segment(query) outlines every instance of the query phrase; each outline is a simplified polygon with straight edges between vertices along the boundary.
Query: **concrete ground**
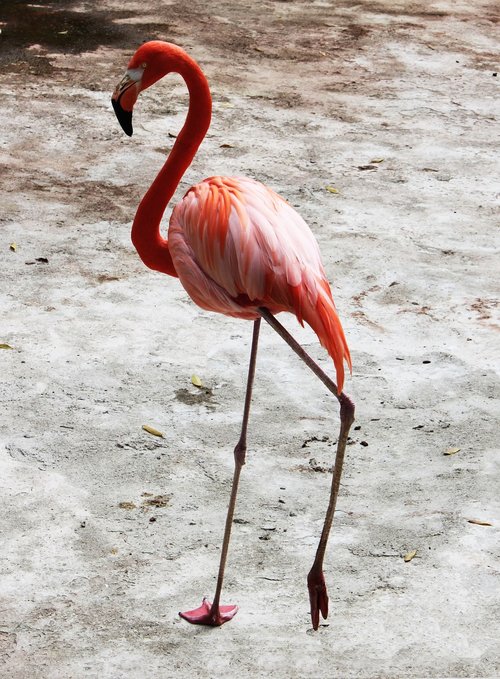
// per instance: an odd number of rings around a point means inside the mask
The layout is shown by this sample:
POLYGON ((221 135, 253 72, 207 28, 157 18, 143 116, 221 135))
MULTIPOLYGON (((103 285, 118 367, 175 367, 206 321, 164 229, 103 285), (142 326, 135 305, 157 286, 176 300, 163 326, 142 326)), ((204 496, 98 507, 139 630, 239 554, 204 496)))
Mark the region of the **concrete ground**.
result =
MULTIPOLYGON (((0 337, 0 676, 11 679, 222 677, 500 677, 499 631, 498 334, 498 4, 481 0, 426 3, 340 0, 141 2, 96 1, 31 3, 9 0, 0 7, 1 212, 0 217, 1 324, 0 337), (183 81, 173 75, 143 95, 136 108, 134 138, 125 138, 112 114, 109 96, 137 45, 149 38, 167 39, 185 47, 204 68, 213 90, 214 112, 212 128, 176 194, 212 174, 250 175, 273 187, 301 212, 317 237, 352 352, 354 368, 345 388, 358 405, 325 570, 331 614, 317 632, 311 631, 306 580, 326 509, 338 422, 338 404, 268 327, 263 328, 250 425, 250 451, 242 480, 222 602, 241 606, 234 621, 218 629, 196 628, 179 619, 178 611, 195 607, 213 590, 244 392, 251 324, 200 311, 176 281, 145 269, 128 239, 135 207, 163 161, 184 118, 187 102, 183 81), (144 424, 163 432, 161 439, 146 432, 144 424), (190 383, 194 373, 206 388, 190 383)), ((283 316, 284 323, 329 373, 333 367, 312 332, 283 316)))

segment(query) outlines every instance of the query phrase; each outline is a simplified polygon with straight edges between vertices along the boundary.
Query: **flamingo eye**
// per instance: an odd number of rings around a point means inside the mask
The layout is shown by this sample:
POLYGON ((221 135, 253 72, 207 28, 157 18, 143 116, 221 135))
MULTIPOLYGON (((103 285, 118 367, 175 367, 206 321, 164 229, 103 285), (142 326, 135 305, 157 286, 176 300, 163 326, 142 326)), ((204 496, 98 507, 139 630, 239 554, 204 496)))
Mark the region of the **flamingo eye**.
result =
POLYGON ((147 64, 148 63, 144 62, 141 64, 141 68, 144 69, 146 68, 147 64))

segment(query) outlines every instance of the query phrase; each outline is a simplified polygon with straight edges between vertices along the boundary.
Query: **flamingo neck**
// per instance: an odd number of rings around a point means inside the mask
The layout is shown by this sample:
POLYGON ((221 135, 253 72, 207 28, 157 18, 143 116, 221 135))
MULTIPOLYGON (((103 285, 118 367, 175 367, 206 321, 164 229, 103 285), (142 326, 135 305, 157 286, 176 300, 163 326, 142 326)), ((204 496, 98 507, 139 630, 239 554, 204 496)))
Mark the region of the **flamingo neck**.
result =
POLYGON ((177 276, 168 245, 168 240, 161 235, 160 225, 163 214, 182 177, 192 161, 210 125, 212 102, 207 80, 197 63, 180 49, 179 54, 174 67, 171 64, 167 72, 177 72, 183 77, 189 92, 189 107, 186 120, 165 163, 140 203, 132 227, 132 241, 143 262, 150 268, 173 276, 177 276))

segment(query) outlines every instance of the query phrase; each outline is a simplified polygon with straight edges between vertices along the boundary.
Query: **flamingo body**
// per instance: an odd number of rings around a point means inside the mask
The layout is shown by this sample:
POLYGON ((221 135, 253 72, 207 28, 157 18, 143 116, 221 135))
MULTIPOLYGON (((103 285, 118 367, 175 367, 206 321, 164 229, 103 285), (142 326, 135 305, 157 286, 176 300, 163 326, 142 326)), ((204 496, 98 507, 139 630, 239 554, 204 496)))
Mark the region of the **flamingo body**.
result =
POLYGON ((350 355, 325 274, 316 240, 304 220, 282 197, 259 182, 246 178, 215 177, 211 177, 192 187, 175 207, 170 219, 168 238, 170 254, 179 279, 194 302, 202 308, 235 317, 253 320, 259 317, 259 307, 267 307, 273 314, 284 311, 293 312, 301 324, 305 320, 313 329, 335 362, 339 393, 342 389, 344 378, 343 359, 351 366, 350 355))
POLYGON ((197 63, 181 47, 158 40, 142 44, 129 62, 127 71, 113 93, 113 107, 124 132, 132 136, 132 110, 139 94, 169 73, 176 72, 183 77, 190 95, 186 120, 163 166, 138 206, 132 228, 132 241, 143 262, 150 268, 178 278, 194 302, 204 309, 239 318, 253 321, 253 336, 240 438, 234 450, 235 469, 227 514, 215 595, 212 604, 205 599, 200 607, 180 614, 191 623, 218 626, 233 618, 238 606, 221 606, 220 598, 241 469, 245 463, 247 429, 255 370, 260 323, 263 317, 339 400, 341 422, 330 499, 316 556, 308 578, 308 585, 313 628, 318 629, 320 615, 327 617, 328 599, 322 566, 335 508, 347 439, 354 416, 354 405, 343 392, 344 360, 351 369, 350 354, 322 263, 317 242, 307 224, 283 198, 259 182, 247 178, 211 177, 190 188, 171 214, 167 239, 161 235, 161 220, 167 206, 209 128, 211 116, 211 96, 206 78, 197 63), (275 318, 275 314, 285 311, 293 313, 301 324, 308 322, 334 361, 337 377, 337 386, 306 353, 275 318))

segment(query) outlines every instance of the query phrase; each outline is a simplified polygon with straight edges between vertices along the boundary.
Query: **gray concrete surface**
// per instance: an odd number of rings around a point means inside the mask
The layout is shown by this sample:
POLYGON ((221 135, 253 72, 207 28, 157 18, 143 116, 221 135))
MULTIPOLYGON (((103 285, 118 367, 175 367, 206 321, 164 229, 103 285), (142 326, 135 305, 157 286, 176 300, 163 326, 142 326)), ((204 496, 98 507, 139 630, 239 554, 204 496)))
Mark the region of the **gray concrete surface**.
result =
MULTIPOLYGON (((498 9, 493 2, 264 2, 104 2, 36 4, 3 2, 0 90, 1 134, 0 294, 2 313, 0 363, 2 408, 0 414, 0 676, 12 679, 215 677, 499 677, 498 446, 498 9), (177 281, 144 269, 128 237, 135 207, 168 151, 185 115, 186 97, 182 82, 173 76, 145 94, 135 112, 134 138, 124 138, 110 108, 110 94, 137 45, 145 38, 166 38, 187 48, 207 72, 214 96, 214 124, 177 194, 199 179, 217 173, 256 176, 296 205, 317 236, 353 355, 354 370, 345 387, 358 406, 325 573, 331 597, 331 617, 315 634, 310 627, 306 581, 326 506, 338 421, 337 404, 270 330, 264 327, 250 427, 250 452, 243 475, 223 600, 241 605, 235 620, 220 629, 197 629, 180 620, 176 612, 199 605, 203 594, 212 595, 243 398, 251 324, 201 312, 191 303, 177 281), (155 439, 141 428, 146 423, 165 433, 155 439), (197 374, 209 389, 198 390, 190 382, 197 374)), ((333 369, 313 334, 290 317, 282 320, 327 371, 333 369)))

